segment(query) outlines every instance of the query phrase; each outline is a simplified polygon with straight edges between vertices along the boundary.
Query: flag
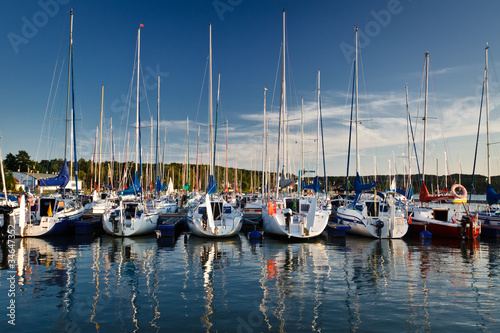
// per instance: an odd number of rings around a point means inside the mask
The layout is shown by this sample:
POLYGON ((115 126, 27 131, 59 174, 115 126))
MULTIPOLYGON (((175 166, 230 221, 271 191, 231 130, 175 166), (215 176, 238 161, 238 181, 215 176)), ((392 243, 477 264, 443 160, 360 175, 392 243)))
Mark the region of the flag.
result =
POLYGON ((48 216, 52 216, 53 212, 52 214, 51 204, 49 202, 49 207, 47 211, 48 216))

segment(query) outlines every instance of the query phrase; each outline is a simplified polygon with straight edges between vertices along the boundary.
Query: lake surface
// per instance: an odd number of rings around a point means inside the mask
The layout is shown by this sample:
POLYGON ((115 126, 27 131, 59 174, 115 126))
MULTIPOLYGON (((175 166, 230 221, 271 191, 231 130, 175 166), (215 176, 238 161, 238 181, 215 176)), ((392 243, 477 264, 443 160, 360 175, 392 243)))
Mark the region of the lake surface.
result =
POLYGON ((500 332, 500 240, 471 242, 433 239, 423 242, 418 239, 390 240, 374 240, 348 236, 344 239, 321 238, 313 242, 295 243, 267 238, 253 245, 242 232, 238 237, 221 241, 199 238, 183 232, 173 243, 152 236, 140 238, 113 238, 109 236, 38 239, 15 239, 15 297, 9 296, 10 274, 7 242, 2 240, 0 280, 0 332, 158 332, 427 332, 500 332), (8 324, 8 305, 15 298, 15 326, 8 324))

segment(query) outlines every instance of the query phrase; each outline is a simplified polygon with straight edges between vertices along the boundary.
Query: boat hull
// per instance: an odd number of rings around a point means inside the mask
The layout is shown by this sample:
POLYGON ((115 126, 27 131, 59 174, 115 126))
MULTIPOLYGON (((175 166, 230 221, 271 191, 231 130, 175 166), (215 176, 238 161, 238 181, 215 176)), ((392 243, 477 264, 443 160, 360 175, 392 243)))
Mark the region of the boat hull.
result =
POLYGON ((304 206, 309 207, 312 211, 301 211, 300 213, 290 210, 291 216, 285 216, 284 206, 274 210, 274 202, 269 202, 267 210, 263 208, 262 215, 264 232, 280 237, 284 237, 300 239, 305 239, 314 238, 322 234, 328 224, 329 216, 329 212, 322 210, 316 210, 316 200, 313 196, 312 198, 300 199, 299 204, 299 208, 304 206))

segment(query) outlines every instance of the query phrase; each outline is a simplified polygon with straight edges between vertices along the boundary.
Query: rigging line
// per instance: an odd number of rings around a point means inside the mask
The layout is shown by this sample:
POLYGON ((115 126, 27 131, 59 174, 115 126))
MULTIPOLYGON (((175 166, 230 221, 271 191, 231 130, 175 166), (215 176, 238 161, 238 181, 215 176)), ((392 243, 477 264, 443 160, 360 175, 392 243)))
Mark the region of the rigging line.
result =
MULTIPOLYGON (((142 77, 142 82, 144 89, 145 99, 147 104, 148 114, 148 119, 151 119, 152 117, 151 111, 149 103, 149 101, 147 93, 146 83, 144 77, 144 71, 141 63, 141 69, 140 73, 142 77)), ((151 125, 152 126, 153 126, 152 122, 151 125)), ((153 145, 152 142, 151 145, 153 145)), ((145 127, 147 127, 146 125, 145 127)))
MULTIPOLYGON (((439 101, 437 96, 437 92, 434 78, 433 73, 431 70, 430 59, 429 60, 429 70, 431 74, 435 97, 436 105, 438 111, 438 115, 440 123, 440 127, 441 127, 443 143, 446 154, 449 155, 448 152, 448 146, 446 138, 444 124, 442 115, 440 109, 439 101)), ((449 170, 447 170, 449 175, 451 180, 451 174, 450 176, 449 170)))
MULTIPOLYGON (((365 106, 370 119, 373 119, 373 114, 371 108, 370 109, 371 102, 368 96, 366 86, 366 80, 364 74, 364 69, 362 57, 361 48, 359 48, 358 51, 359 55, 359 59, 361 66, 362 77, 363 85, 365 100, 365 106)), ((370 129, 369 133, 373 140, 371 141, 374 143, 373 147, 375 151, 375 156, 381 156, 378 152, 378 146, 376 145, 376 141, 373 135, 374 121, 370 122, 370 126, 365 126, 370 129)), ((360 122, 359 119, 357 120, 358 124, 361 124, 361 120, 360 122)), ((376 169, 376 165, 374 165, 374 172, 376 169)), ((373 156, 373 154, 370 155, 373 156)))
POLYGON ((200 94, 197 109, 195 120, 195 125, 198 121, 198 117, 201 101, 204 89, 204 86, 206 75, 209 62, 209 57, 207 56, 205 69, 204 72, 200 94))
MULTIPOLYGON (((48 119, 52 119, 52 114, 54 110, 55 101, 63 70, 65 61, 62 62, 58 78, 55 89, 54 95, 51 102, 50 107, 49 115, 48 119)), ((47 137, 46 140, 50 142, 52 141, 52 148, 51 150, 50 148, 45 151, 45 158, 49 160, 50 152, 54 150, 53 149, 55 144, 53 140, 51 140, 50 135, 51 137, 51 131, 55 131, 54 130, 51 126, 51 122, 47 120, 47 128, 46 132, 47 137)), ((42 131, 40 139, 42 140, 43 136, 43 128, 45 125, 46 119, 46 115, 44 118, 44 124, 42 128, 42 131)), ((38 151, 37 154, 38 156, 38 151)))
MULTIPOLYGON (((277 66, 273 91, 269 113, 272 113, 273 111, 274 100, 276 91, 276 87, 278 78, 278 74, 280 70, 281 54, 282 49, 283 45, 281 45, 278 59, 277 66)), ((266 122, 266 126, 268 126, 269 122, 266 122)), ((267 135, 269 138, 269 133, 267 135)))
POLYGON ((476 138, 475 152, 474 157, 473 168, 469 198, 469 203, 471 200, 472 193, 474 189, 474 180, 476 163, 478 146, 480 130, 481 122, 481 118, 483 101, 484 93, 486 78, 487 73, 485 68, 483 81, 481 98, 479 116, 477 133, 476 138))
MULTIPOLYGON (((420 90, 418 102, 417 113, 416 118, 419 119, 420 110, 420 106, 422 97, 422 93, 424 88, 424 85, 425 71, 426 61, 424 57, 424 63, 422 75, 420 90)), ((418 125, 418 121, 416 121, 415 128, 415 133, 417 133, 418 125)), ((424 116, 425 118, 425 115, 424 116)))
MULTIPOLYGON (((57 67, 61 53, 62 45, 64 39, 65 31, 67 23, 68 16, 65 16, 65 23, 64 23, 61 35, 61 39, 59 45, 58 55, 54 67, 51 84, 47 101, 44 119, 44 121, 42 125, 42 130, 40 134, 40 138, 39 141, 35 158, 35 161, 37 161, 41 143, 46 120, 51 98, 55 75, 56 75, 57 67)), ((63 58, 63 62, 64 64, 64 60, 63 58)))

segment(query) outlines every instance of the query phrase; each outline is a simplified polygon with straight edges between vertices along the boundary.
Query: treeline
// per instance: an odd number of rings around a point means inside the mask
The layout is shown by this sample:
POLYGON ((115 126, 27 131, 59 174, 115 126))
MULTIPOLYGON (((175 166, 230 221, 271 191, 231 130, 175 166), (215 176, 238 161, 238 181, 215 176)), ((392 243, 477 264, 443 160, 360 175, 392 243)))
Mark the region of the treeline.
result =
MULTIPOLYGON (((99 175, 101 186, 112 186, 118 188, 128 185, 135 170, 135 164, 131 162, 116 162, 102 161, 99 174, 99 167, 94 164, 94 169, 91 160, 80 159, 77 166, 78 172, 78 179, 83 182, 83 190, 88 190, 99 184, 99 175)), ((189 168, 179 163, 162 164, 158 171, 162 184, 167 185, 171 178, 175 189, 180 189, 184 186, 188 186, 191 190, 197 187, 202 190, 206 188, 209 175, 209 165, 190 165, 189 168)), ((16 171, 37 174, 45 174, 56 175, 60 170, 63 164, 63 159, 43 160, 39 162, 33 161, 26 151, 20 150, 16 155, 9 153, 3 161, 6 175, 7 190, 14 190, 15 182, 12 172, 16 171)), ((243 169, 239 169, 236 176, 234 168, 229 168, 227 176, 230 190, 235 189, 235 180, 237 180, 237 189, 241 192, 259 191, 262 183, 262 172, 243 169)), ((425 182, 429 191, 444 190, 459 182, 469 191, 471 189, 472 175, 462 174, 463 175, 454 174, 445 178, 444 176, 426 175, 425 182)), ((155 164, 142 164, 143 184, 153 187, 157 172, 155 164)), ((392 178, 386 175, 376 176, 363 177, 365 184, 377 179, 377 189, 384 191, 390 188, 392 178)), ((345 192, 345 176, 328 176, 328 191, 345 192)), ((215 166, 214 175, 219 190, 223 190, 226 178, 226 168, 221 166, 215 166)), ((486 190, 487 181, 485 176, 475 175, 473 193, 484 194, 486 190)), ((421 180, 419 175, 412 175, 413 193, 419 193, 421 180)), ((407 182, 403 175, 395 176, 397 188, 403 189, 407 182)), ((276 183, 275 173, 270 173, 268 183, 271 191, 276 183)), ((496 176, 492 178, 493 188, 500 188, 500 177, 496 176)), ((349 181, 351 190, 355 178, 350 176, 349 181)), ((324 189, 324 178, 320 177, 321 188, 324 189)), ((305 179, 305 183, 312 183, 312 179, 305 179)), ((72 168, 71 162, 68 162, 68 167, 72 168)), ((69 173, 74 174, 73 169, 69 173)))

